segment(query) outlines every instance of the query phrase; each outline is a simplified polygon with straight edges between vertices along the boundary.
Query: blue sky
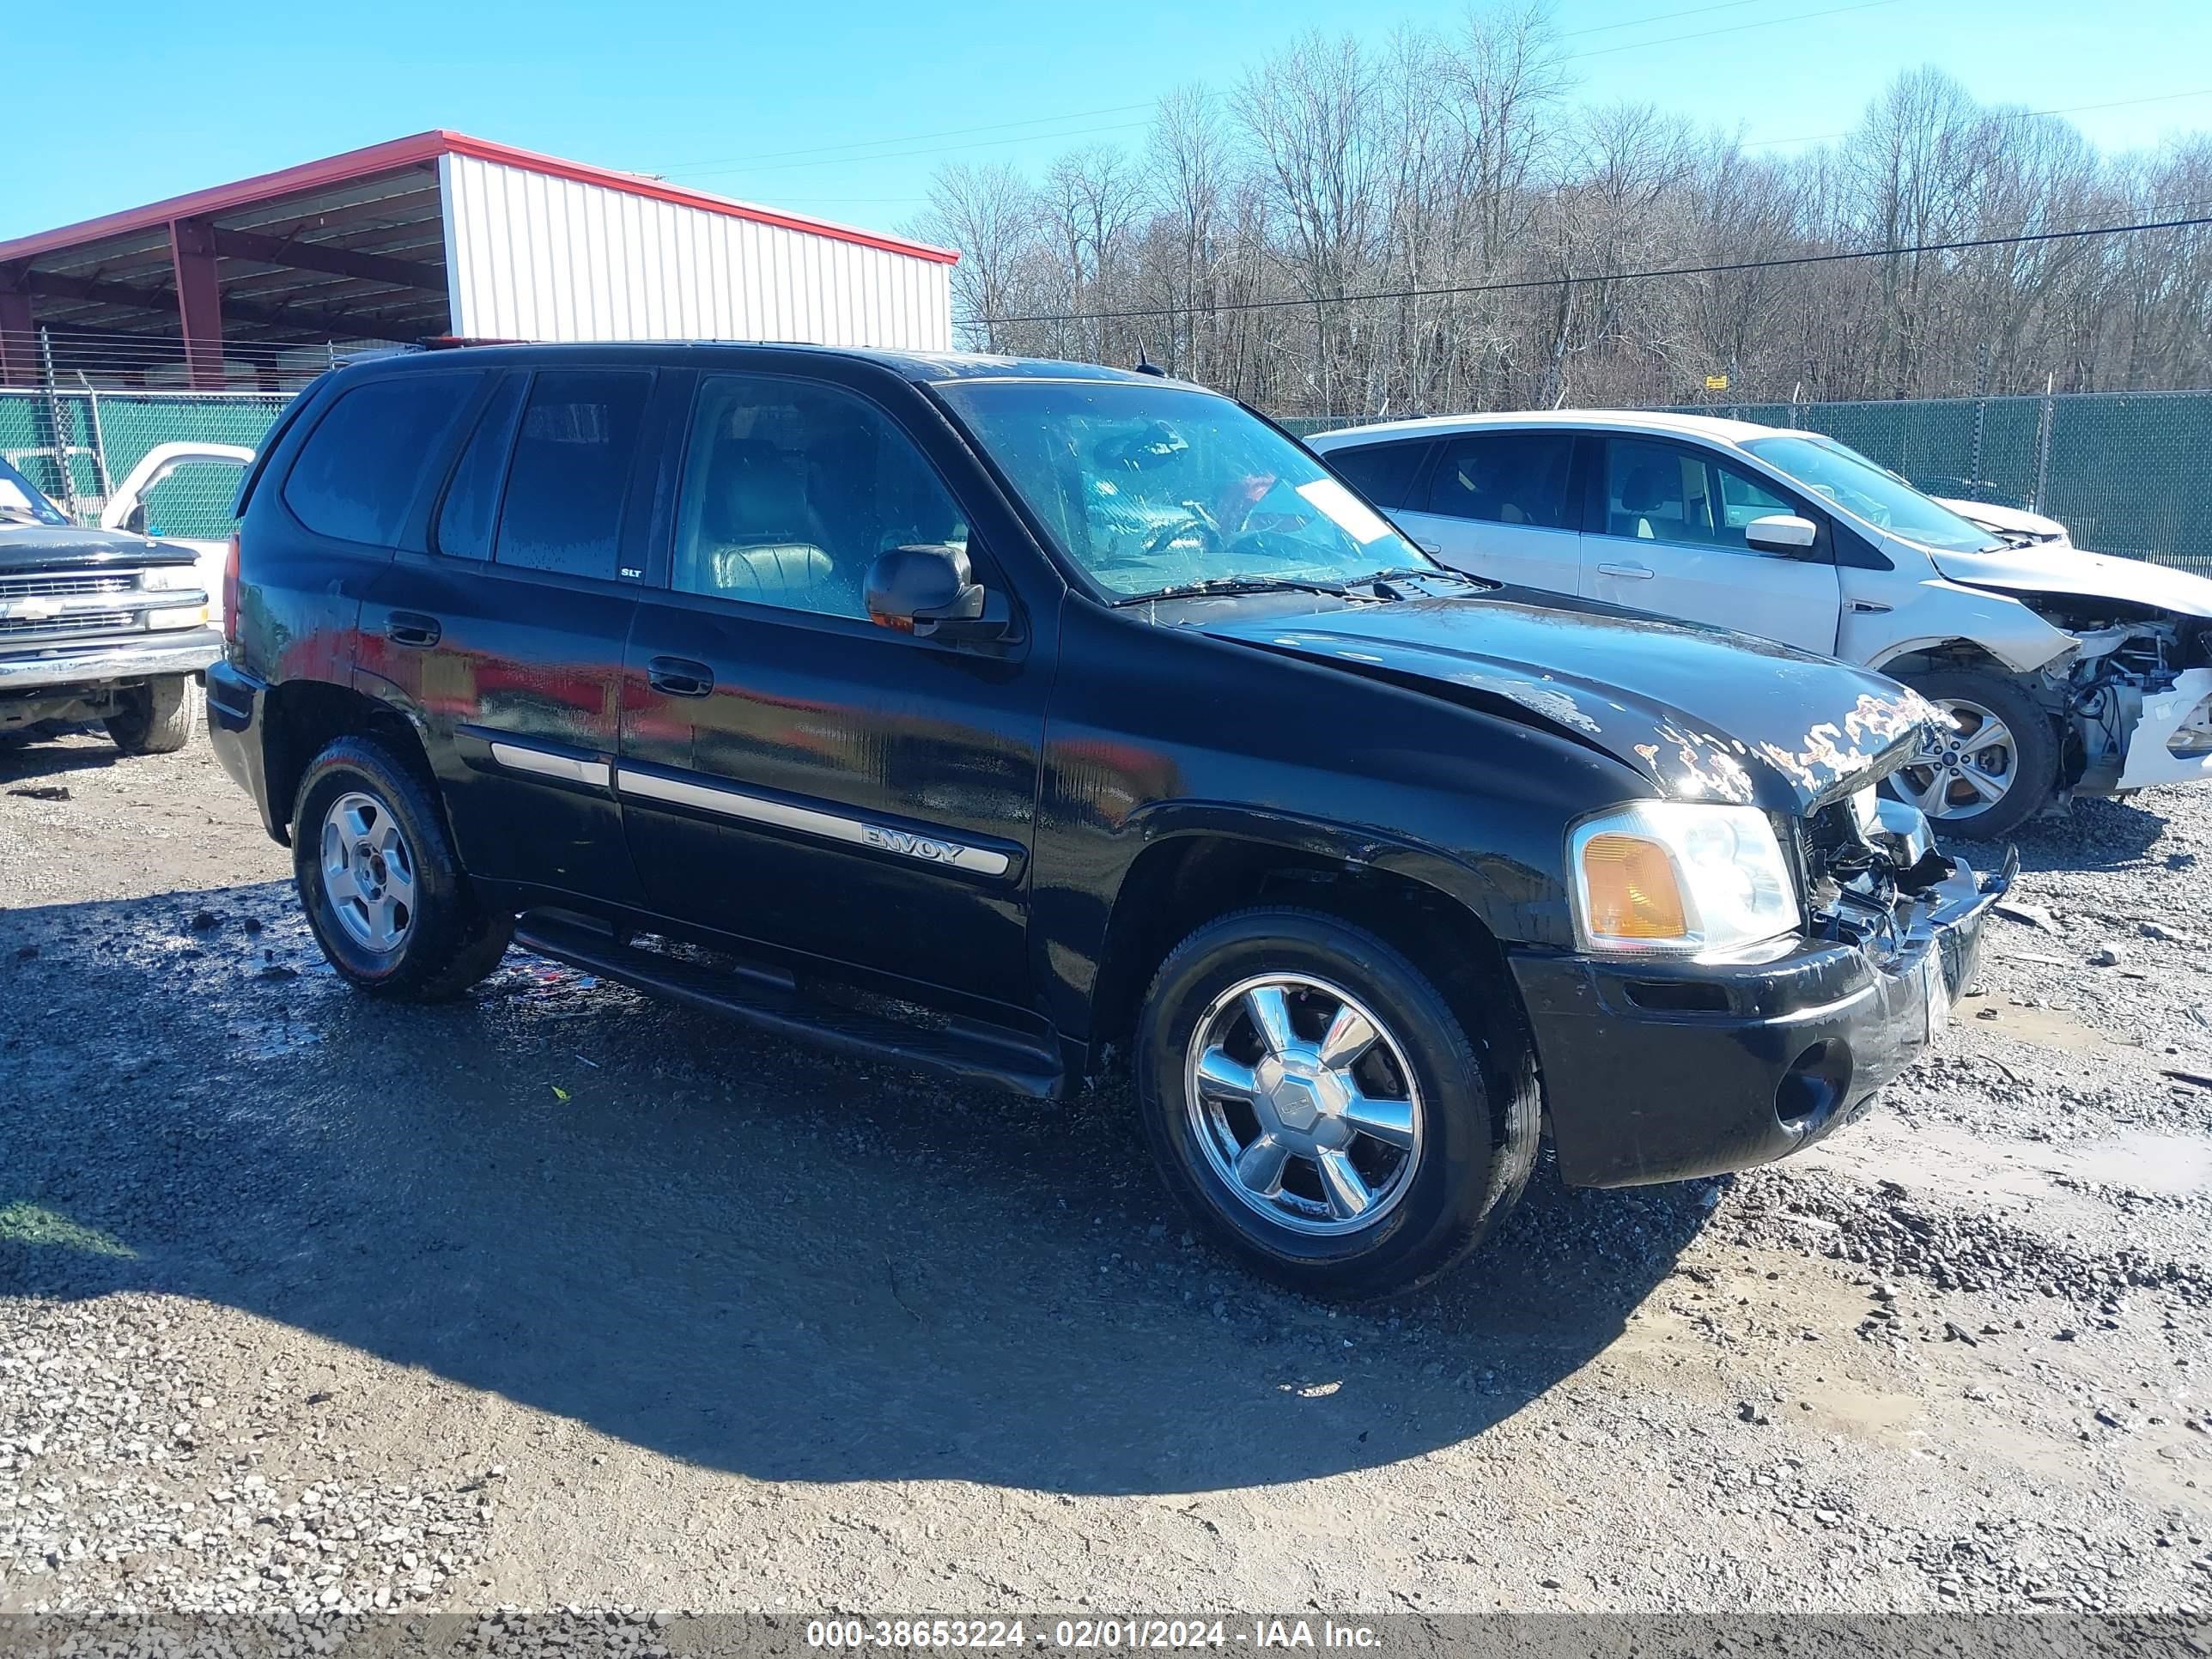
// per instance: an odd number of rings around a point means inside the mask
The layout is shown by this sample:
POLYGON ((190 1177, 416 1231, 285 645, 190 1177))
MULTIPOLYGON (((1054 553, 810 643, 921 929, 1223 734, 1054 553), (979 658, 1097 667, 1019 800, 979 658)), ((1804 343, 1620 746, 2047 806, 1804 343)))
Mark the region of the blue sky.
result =
MULTIPOLYGON (((568 0, 390 0, 372 8, 258 4, 179 8, 171 0, 96 0, 85 26, 44 32, 9 80, 12 174, 0 191, 0 240, 438 125, 858 224, 892 228, 917 212, 932 169, 947 159, 1039 165, 1070 144, 1139 139, 1148 100, 1192 79, 1228 85, 1247 64, 1310 27, 1381 38, 1400 21, 1449 22, 1461 3, 1343 4, 1343 0, 1185 0, 1180 4, 955 3, 861 0, 845 4, 575 4, 568 0)), ((2104 145, 2146 145, 2212 121, 2212 7, 2201 0, 2140 0, 2087 10, 2072 0, 1559 0, 1554 10, 1586 98, 1638 98, 1742 131, 1751 141, 1798 140, 1841 131, 1896 70, 1932 62, 1959 76, 1978 97, 2079 112, 2069 117, 2104 145)))

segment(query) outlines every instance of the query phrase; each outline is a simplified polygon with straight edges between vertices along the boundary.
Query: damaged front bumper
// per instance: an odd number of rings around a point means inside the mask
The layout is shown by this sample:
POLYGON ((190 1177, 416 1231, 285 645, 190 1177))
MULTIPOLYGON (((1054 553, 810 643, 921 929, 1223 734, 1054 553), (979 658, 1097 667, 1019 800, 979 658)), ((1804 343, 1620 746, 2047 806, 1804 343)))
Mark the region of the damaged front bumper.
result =
POLYGON ((1860 939, 1802 938, 1767 961, 1717 963, 1519 951, 1510 959, 1534 1029, 1546 1105, 1563 1179, 1571 1185, 1604 1187, 1682 1180, 1753 1167, 1789 1155, 1856 1117, 1948 1021, 1953 1003, 1972 981, 1986 911, 2008 889, 2019 866, 2014 851, 1996 875, 1978 876, 1968 866, 1896 906, 1878 936, 1860 939))
POLYGON ((2181 672, 2167 691, 2142 697, 2140 718, 2129 735, 2125 757, 2116 787, 2122 792, 2160 785, 2212 780, 2212 668, 2199 667, 2181 672))

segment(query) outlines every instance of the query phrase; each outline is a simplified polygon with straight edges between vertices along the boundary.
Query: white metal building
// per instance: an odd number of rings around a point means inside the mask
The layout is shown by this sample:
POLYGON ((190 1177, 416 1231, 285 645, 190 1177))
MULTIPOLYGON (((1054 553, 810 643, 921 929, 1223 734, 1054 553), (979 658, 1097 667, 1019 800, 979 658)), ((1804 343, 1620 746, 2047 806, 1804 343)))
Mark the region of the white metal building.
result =
POLYGON ((770 339, 941 351, 951 347, 950 274, 957 252, 438 130, 0 244, 0 385, 29 385, 48 352, 65 378, 74 355, 93 366, 120 362, 131 343, 177 346, 191 384, 213 387, 267 377, 301 345, 336 341, 555 340, 692 337, 770 339))

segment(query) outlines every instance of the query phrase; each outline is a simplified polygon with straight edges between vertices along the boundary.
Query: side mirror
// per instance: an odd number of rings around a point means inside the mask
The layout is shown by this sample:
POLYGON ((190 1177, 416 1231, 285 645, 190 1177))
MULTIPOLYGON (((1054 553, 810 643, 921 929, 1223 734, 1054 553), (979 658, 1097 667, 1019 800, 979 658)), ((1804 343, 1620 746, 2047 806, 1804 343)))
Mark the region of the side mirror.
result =
POLYGON ((143 536, 147 534, 148 517, 146 506, 143 502, 133 507, 125 520, 123 527, 127 532, 143 536))
POLYGON ((1005 601, 975 581, 966 550, 949 544, 902 546, 880 556, 869 568, 864 581, 864 605, 872 621, 882 626, 918 635, 963 641, 981 641, 1004 638, 1011 627, 1005 601))
POLYGON ((1818 538, 1818 527, 1812 520, 1793 514, 1774 514, 1754 520, 1744 527, 1747 545, 1785 555, 1799 554, 1811 549, 1818 538))

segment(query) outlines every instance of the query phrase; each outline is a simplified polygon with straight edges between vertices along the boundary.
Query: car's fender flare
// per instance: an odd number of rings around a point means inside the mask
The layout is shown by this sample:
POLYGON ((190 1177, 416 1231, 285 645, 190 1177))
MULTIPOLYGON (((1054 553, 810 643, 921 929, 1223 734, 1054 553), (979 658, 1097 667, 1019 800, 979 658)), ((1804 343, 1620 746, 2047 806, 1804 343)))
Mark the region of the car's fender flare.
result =
POLYGON ((2072 635, 2047 622, 2027 605, 2011 597, 1938 580, 1915 585, 1915 599, 1893 610, 1856 611, 1847 596, 1838 654, 1881 672, 1898 660, 1964 641, 2017 674, 2029 674, 2056 659, 2076 642, 2072 635))
POLYGON ((1523 937, 1522 907, 1514 904, 1481 870, 1412 839, 1370 826, 1350 825, 1304 814, 1234 802, 1178 799, 1149 802, 1128 816, 1117 839, 1133 843, 1120 870, 1124 879, 1141 850, 1166 841, 1204 837, 1233 840, 1343 862, 1348 869, 1370 868, 1420 883, 1464 906, 1503 940, 1523 937))

